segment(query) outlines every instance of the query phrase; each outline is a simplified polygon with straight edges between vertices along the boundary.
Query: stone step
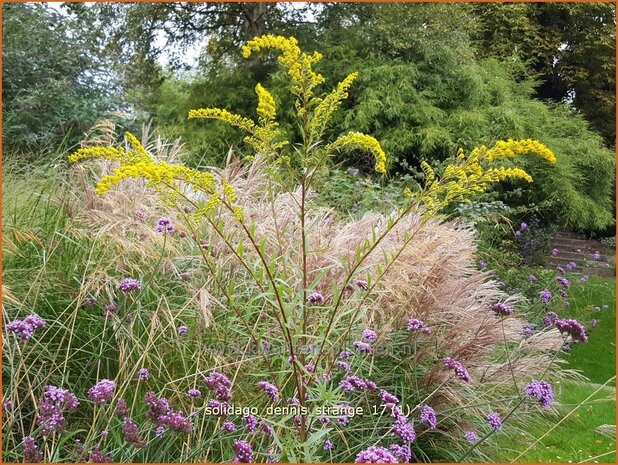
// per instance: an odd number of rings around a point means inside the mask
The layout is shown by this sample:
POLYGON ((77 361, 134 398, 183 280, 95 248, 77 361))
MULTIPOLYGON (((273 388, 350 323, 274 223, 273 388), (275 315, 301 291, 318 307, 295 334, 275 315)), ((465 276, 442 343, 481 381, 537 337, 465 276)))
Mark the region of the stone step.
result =
POLYGON ((608 255, 600 254, 600 260, 594 260, 594 253, 586 253, 568 250, 566 249, 560 249, 559 253, 555 256, 550 257, 556 259, 562 259, 572 261, 582 261, 584 260, 592 262, 596 261, 600 261, 604 262, 607 261, 608 255))
POLYGON ((559 248, 560 246, 567 247, 581 248, 582 250, 589 249, 593 251, 602 249, 606 248, 600 241, 594 240, 571 239, 569 238, 554 238, 553 242, 554 246, 559 248))
POLYGON ((613 267, 597 267, 579 266, 571 271, 567 270, 563 264, 554 264, 548 262, 545 266, 546 268, 556 270, 556 266, 560 266, 565 270, 567 277, 572 276, 570 275, 581 277, 579 276, 587 274, 591 276, 602 276, 611 277, 615 276, 615 271, 613 267))

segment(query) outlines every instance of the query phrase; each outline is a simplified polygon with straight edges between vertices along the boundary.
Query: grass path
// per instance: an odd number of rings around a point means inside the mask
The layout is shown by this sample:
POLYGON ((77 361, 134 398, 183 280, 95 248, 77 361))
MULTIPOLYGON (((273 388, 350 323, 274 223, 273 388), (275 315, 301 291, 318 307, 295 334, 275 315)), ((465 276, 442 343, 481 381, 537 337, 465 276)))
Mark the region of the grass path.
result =
POLYGON ((576 382, 571 381, 555 387, 558 404, 558 414, 549 419, 552 425, 548 431, 548 418, 541 418, 525 430, 517 430, 516 434, 501 434, 497 439, 496 461, 513 462, 616 463, 616 450, 615 431, 609 425, 616 425, 616 390, 615 386, 616 364, 616 334, 615 293, 616 283, 614 278, 591 278, 586 284, 575 283, 571 290, 571 303, 568 313, 560 316, 579 319, 588 329, 591 320, 597 320, 597 324, 590 332, 589 342, 575 346, 565 357, 569 363, 569 368, 576 369, 591 381, 576 382))

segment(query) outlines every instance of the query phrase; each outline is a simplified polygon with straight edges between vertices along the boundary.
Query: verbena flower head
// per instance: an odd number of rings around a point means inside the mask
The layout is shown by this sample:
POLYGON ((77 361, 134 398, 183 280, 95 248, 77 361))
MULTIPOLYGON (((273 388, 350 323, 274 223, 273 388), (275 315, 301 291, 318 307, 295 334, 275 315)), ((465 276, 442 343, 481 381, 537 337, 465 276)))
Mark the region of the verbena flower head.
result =
POLYGON ((84 301, 84 305, 89 308, 93 307, 97 300, 95 296, 88 296, 84 301))
POLYGON ((37 463, 42 461, 44 456, 43 452, 38 450, 38 447, 34 439, 30 436, 26 436, 23 440, 21 445, 24 456, 24 461, 28 463, 37 463))
POLYGON ((22 320, 15 320, 12 322, 7 323, 6 328, 7 332, 12 332, 19 336, 23 340, 28 341, 33 335, 35 330, 40 329, 45 327, 45 323, 39 316, 35 314, 31 314, 26 317, 22 320))
POLYGON ((253 432, 257 429, 258 423, 258 421, 256 417, 252 415, 247 415, 242 418, 242 419, 246 424, 248 431, 253 432))
POLYGON ((344 361, 338 360, 337 362, 336 360, 336 365, 345 372, 349 372, 351 369, 351 368, 349 363, 344 361))
POLYGON ((390 403, 395 404, 399 403, 399 399, 394 395, 383 389, 380 389, 379 396, 379 398, 381 402, 381 404, 388 404, 390 403))
POLYGON ((571 271, 576 268, 577 268, 577 263, 575 262, 569 262, 567 265, 567 270, 571 271))
POLYGON ((128 407, 126 403, 123 399, 119 399, 116 404, 115 414, 119 417, 122 418, 128 415, 128 407))
POLYGON ((118 288, 123 292, 128 293, 138 291, 141 289, 141 282, 133 278, 123 278, 119 283, 118 288))
POLYGON ((223 423, 222 427, 224 431, 231 433, 236 431, 236 427, 234 423, 230 421, 227 421, 223 423))
POLYGON ((548 304, 551 299, 553 295, 548 289, 544 289, 539 292, 539 297, 540 297, 543 304, 546 305, 548 304))
POLYGON ((356 280, 356 285, 364 290, 368 290, 368 282, 364 280, 360 279, 356 280))
POLYGON ((233 444, 233 449, 235 454, 233 462, 240 463, 253 463, 253 451, 252 447, 250 443, 244 440, 235 440, 233 444))
POLYGON ((140 430, 137 424, 133 420, 129 418, 125 418, 123 422, 122 428, 124 441, 129 444, 131 444, 138 448, 145 448, 146 444, 140 437, 140 430))
POLYGON ((528 224, 524 222, 522 222, 520 226, 520 231, 523 231, 528 229, 528 224))
POLYGON ((473 444, 477 442, 479 439, 478 435, 473 431, 466 431, 464 434, 465 439, 469 442, 473 444))
POLYGON ((543 380, 539 381, 535 380, 531 380, 533 381, 525 387, 525 391, 526 395, 536 398, 540 403, 543 408, 548 408, 552 403, 554 399, 554 395, 552 386, 547 382, 543 380))
POLYGON ((355 375, 350 376, 345 376, 342 380, 340 385, 345 392, 353 392, 359 390, 372 389, 376 389, 376 385, 373 381, 366 379, 361 378, 355 375))
POLYGON ((561 333, 565 333, 571 336, 572 340, 575 341, 587 342, 588 338, 586 334, 584 326, 576 320, 572 319, 556 319, 554 323, 557 328, 561 333))
POLYGON ((96 445, 92 450, 90 456, 90 460, 94 463, 111 463, 113 460, 111 453, 105 453, 101 450, 99 445, 96 445))
POLYGON ((226 375, 222 373, 218 372, 211 372, 204 380, 204 382, 208 388, 215 391, 215 395, 216 399, 222 401, 226 402, 231 400, 232 395, 231 393, 232 383, 226 375))
POLYGON ((377 446, 372 446, 358 453, 355 459, 355 463, 398 463, 397 460, 391 451, 383 447, 377 446))
POLYGON ((490 412, 486 417, 487 421, 493 430, 498 430, 502 428, 502 421, 498 413, 494 412, 490 412))
POLYGON ((444 360, 444 365, 448 368, 450 368, 454 370, 457 377, 462 380, 469 383, 471 382, 471 378, 467 370, 460 362, 453 359, 447 356, 444 360))
POLYGON ((593 259, 597 261, 599 261, 601 259, 601 255, 599 251, 595 251, 593 255, 593 259))
POLYGON ((113 397, 115 390, 116 384, 113 380, 103 379, 98 382, 92 387, 89 389, 88 394, 89 399, 95 403, 100 405, 110 401, 113 397))
POLYGON ((422 320, 413 318, 408 321, 407 326, 408 331, 413 332, 414 332, 428 328, 424 323, 422 320))
POLYGON ((146 394, 146 399, 147 411, 146 416, 159 426, 163 423, 162 419, 170 410, 169 403, 167 399, 162 397, 158 397, 154 392, 151 391, 146 394))
POLYGON ((583 275, 582 277, 578 279, 579 284, 580 283, 584 283, 588 281, 589 280, 589 276, 587 275, 583 275))
POLYGON ((327 451, 331 451, 334 450, 335 446, 333 442, 329 439, 328 439, 324 442, 323 449, 327 451))
POLYGON ((165 428, 162 426, 158 426, 155 430, 155 436, 158 438, 163 436, 165 432, 165 428))
POLYGON ((411 461, 412 455, 411 451, 409 447, 405 445, 402 446, 397 444, 392 444, 389 449, 400 463, 407 463, 411 461))
POLYGON ((260 421, 259 424, 261 430, 269 437, 274 437, 274 431, 273 427, 266 422, 264 421, 260 421))
POLYGON ((528 277, 528 280, 533 283, 536 282, 538 282, 538 277, 536 275, 532 274, 531 273, 528 277))
POLYGON ((64 417, 64 412, 74 412, 80 405, 75 395, 65 389, 49 385, 44 388, 43 394, 39 400, 39 414, 36 420, 41 429, 43 435, 47 435, 53 432, 63 432, 66 428, 66 420, 64 417))
POLYGON ((144 380, 144 381, 149 379, 149 370, 146 368, 141 368, 138 373, 138 376, 140 380, 144 380))
POLYGON ((437 425, 437 417, 435 411, 432 407, 426 405, 421 407, 420 414, 420 421, 428 425, 431 429, 435 429, 437 425))
POLYGON ((308 295, 307 300, 309 303, 316 304, 322 304, 325 300, 323 295, 318 292, 313 292, 308 295))
POLYGON ((117 313, 118 311, 118 305, 114 302, 110 302, 104 306, 103 312, 103 316, 107 318, 117 313))
POLYGON ((502 303, 497 303, 493 305, 492 305, 491 309, 498 315, 501 315, 506 316, 511 315, 514 311, 514 309, 510 306, 506 304, 502 303))
POLYGON ((568 279, 561 276, 557 276, 559 277, 556 277, 556 280, 559 284, 565 288, 569 288, 570 284, 569 280, 568 279))
POLYGON ((277 403, 279 400, 279 391, 277 387, 270 383, 265 381, 262 381, 258 383, 258 384, 271 400, 273 403, 277 403))
POLYGON ((560 266, 558 266, 557 265, 556 270, 562 274, 565 274, 566 272, 564 268, 560 266))
POLYGON ((551 252, 551 255, 555 257, 556 256, 559 254, 559 249, 555 248, 553 248, 551 252))
POLYGON ((187 396, 191 398, 197 398, 201 396, 201 391, 198 389, 192 388, 187 391, 187 396))
POLYGON ((363 340, 369 343, 375 342, 377 339, 377 334, 374 330, 370 329, 366 329, 362 332, 362 336, 363 340))
POLYGON ((393 435, 399 438, 403 441, 408 443, 416 440, 416 434, 414 429, 408 418, 403 415, 398 415, 395 419, 392 428, 393 435))
POLYGON ((170 233, 174 231, 174 227, 173 223, 171 219, 167 217, 160 217, 154 230, 158 233, 170 233))
POLYGON ((531 337, 533 334, 533 328, 529 325, 524 325, 523 329, 522 330, 522 334, 526 337, 531 337))
POLYGON ((360 352, 361 353, 370 353, 371 351, 371 345, 368 343, 361 341, 354 341, 353 344, 354 348, 360 352))
POLYGON ((159 422, 170 430, 177 432, 186 433, 191 433, 193 427, 188 418, 180 411, 175 411, 170 409, 168 412, 159 418, 159 422))
POLYGON ((188 331, 188 327, 184 325, 182 325, 177 328, 177 331, 179 335, 183 335, 187 333, 188 331))
POLYGON ((480 260, 479 263, 480 269, 484 271, 485 270, 487 269, 487 264, 484 260, 480 260))

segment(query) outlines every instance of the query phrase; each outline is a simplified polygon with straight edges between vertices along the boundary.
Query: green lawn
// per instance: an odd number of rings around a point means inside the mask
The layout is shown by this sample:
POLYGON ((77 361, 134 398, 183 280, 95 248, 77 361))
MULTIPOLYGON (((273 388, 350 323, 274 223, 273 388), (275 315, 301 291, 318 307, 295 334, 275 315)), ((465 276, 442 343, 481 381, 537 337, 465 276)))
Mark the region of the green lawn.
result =
POLYGON ((499 450, 495 461, 538 462, 561 462, 616 463, 615 432, 602 425, 616 425, 615 359, 616 353, 615 278, 591 278, 586 284, 574 283, 570 291, 570 304, 568 312, 562 312, 561 317, 577 318, 589 328, 590 319, 598 320, 597 326, 591 329, 588 343, 574 346, 571 352, 565 355, 570 368, 576 369, 591 382, 569 382, 555 387, 559 414, 551 418, 540 418, 524 430, 518 430, 515 435, 503 433, 496 438, 496 444, 499 450), (604 434, 598 431, 600 427, 608 432, 604 434), (594 307, 600 307, 601 311, 595 311, 594 307))

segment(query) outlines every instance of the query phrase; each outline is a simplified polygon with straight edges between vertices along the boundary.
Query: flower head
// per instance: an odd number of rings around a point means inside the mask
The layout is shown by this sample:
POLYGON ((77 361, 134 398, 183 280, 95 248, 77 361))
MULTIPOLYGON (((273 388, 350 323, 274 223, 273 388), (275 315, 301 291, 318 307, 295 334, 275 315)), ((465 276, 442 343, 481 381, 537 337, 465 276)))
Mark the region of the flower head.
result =
POLYGON ((252 447, 250 443, 244 440, 235 440, 233 444, 233 449, 235 454, 233 462, 242 463, 253 463, 253 451, 252 447))
POLYGON ((273 403, 277 403, 279 400, 279 392, 278 388, 274 385, 270 383, 265 381, 262 381, 258 383, 258 384, 271 400, 273 403))
POLYGON ((464 434, 465 439, 472 444, 477 442, 479 439, 478 435, 473 431, 466 431, 464 434))
POLYGON ((437 417, 435 411, 432 407, 426 405, 421 407, 420 414, 420 421, 428 425, 431 429, 435 429, 437 425, 437 417))
POLYGON ((25 436, 22 442, 22 449, 24 456, 25 462, 30 463, 37 463, 42 461, 44 456, 43 452, 38 450, 38 447, 34 439, 30 436, 25 436))
POLYGON ((491 309, 498 315, 501 315, 506 316, 511 315, 514 311, 514 309, 510 306, 506 304, 502 303, 497 303, 493 305, 492 305, 491 309))
POLYGON ((312 292, 312 293, 308 295, 307 300, 309 303, 316 304, 322 304, 325 300, 323 295, 318 292, 312 292))
POLYGON ((371 351, 371 345, 368 343, 361 341, 355 341, 354 340, 353 345, 360 353, 370 353, 371 351))
POLYGON ((408 418, 403 415, 397 415, 393 424, 392 429, 393 435, 399 438, 405 442, 413 442, 416 438, 416 434, 414 429, 408 418))
POLYGON ((141 368, 138 373, 139 379, 144 381, 149 379, 149 372, 147 368, 141 368))
POLYGON ((330 439, 328 439, 324 442, 323 449, 327 451, 332 451, 335 447, 333 443, 330 439))
POLYGON ((124 441, 129 444, 131 444, 138 448, 145 448, 146 444, 140 437, 140 430, 137 424, 133 420, 129 418, 125 418, 122 428, 123 432, 124 441))
POLYGON ((111 400, 115 392, 116 384, 113 380, 103 379, 96 383, 94 386, 89 389, 88 394, 89 399, 95 403, 100 405, 105 403, 111 400))
POLYGON ((448 368, 450 368, 454 370, 457 377, 462 380, 469 383, 471 382, 470 376, 467 370, 460 362, 453 359, 447 356, 444 360, 444 365, 448 368))
POLYGON ((378 463, 382 464, 387 463, 398 463, 397 460, 391 451, 383 447, 377 446, 372 446, 358 453, 355 459, 355 463, 378 463))
POLYGON ((15 320, 12 322, 7 323, 6 328, 7 332, 12 332, 18 335, 21 339, 26 341, 30 339, 33 335, 35 330, 45 327, 45 323, 39 316, 35 314, 31 314, 22 320, 15 320))
POLYGON ((492 412, 488 414, 486 418, 489 424, 492 428, 494 430, 498 430, 502 428, 502 421, 498 413, 494 412, 492 412))
POLYGON ((555 257, 556 256, 559 254, 559 249, 555 248, 553 248, 551 252, 551 255, 555 257))
POLYGON ((123 278, 118 285, 119 290, 123 292, 128 293, 138 291, 141 289, 141 284, 138 280, 131 278, 123 278))
POLYGON ((554 400, 554 395, 552 386, 547 382, 542 380, 540 381, 534 380, 526 386, 525 391, 526 395, 536 398, 541 404, 542 408, 548 408, 554 400))
POLYGON ((191 398, 197 398, 201 396, 201 391, 198 389, 192 388, 187 391, 187 396, 191 398))
POLYGON ((548 304, 551 299, 553 295, 548 289, 544 289, 539 292, 539 297, 540 297, 543 304, 546 305, 548 304))
POLYGON ((177 328, 177 331, 179 335, 183 335, 187 333, 188 331, 188 327, 184 325, 182 325, 177 328))
POLYGON ((586 334, 584 326, 576 320, 572 319, 556 319, 554 323, 557 328, 561 333, 565 333, 571 336, 572 340, 576 341, 587 342, 588 338, 586 334))
POLYGON ((363 340, 369 343, 375 342, 377 339, 377 333, 371 329, 366 329, 362 332, 362 336, 363 340))
POLYGON ((174 231, 174 226, 171 219, 167 217, 160 217, 154 230, 158 233, 164 233, 168 232, 170 233, 174 231))
POLYGON ((236 431, 236 427, 234 423, 230 421, 227 421, 223 423, 222 427, 224 431, 231 433, 236 431))

